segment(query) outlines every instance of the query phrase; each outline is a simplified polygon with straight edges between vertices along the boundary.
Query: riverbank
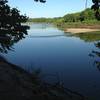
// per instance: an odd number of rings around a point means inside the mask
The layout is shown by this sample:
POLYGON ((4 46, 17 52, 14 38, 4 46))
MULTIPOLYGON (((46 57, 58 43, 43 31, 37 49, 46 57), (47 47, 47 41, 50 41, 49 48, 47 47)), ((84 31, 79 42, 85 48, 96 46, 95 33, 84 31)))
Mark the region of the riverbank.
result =
POLYGON ((65 27, 64 32, 69 32, 73 34, 80 33, 95 32, 99 32, 100 30, 100 29, 96 29, 86 28, 66 28, 65 27))
POLYGON ((86 100, 83 98, 85 97, 80 94, 76 92, 71 91, 70 89, 66 89, 61 86, 62 85, 57 84, 53 84, 53 85, 46 83, 42 81, 41 80, 35 73, 30 73, 15 65, 10 63, 4 59, 5 58, 0 57, 0 100, 9 100, 7 99, 14 100, 41 100, 39 99, 44 100, 86 100))
POLYGON ((73 34, 78 33, 83 33, 92 32, 96 32, 100 31, 100 21, 96 21, 98 22, 95 21, 93 22, 87 22, 89 23, 85 22, 72 22, 62 23, 56 24, 58 28, 59 28, 65 32, 66 32, 75 33, 73 34))

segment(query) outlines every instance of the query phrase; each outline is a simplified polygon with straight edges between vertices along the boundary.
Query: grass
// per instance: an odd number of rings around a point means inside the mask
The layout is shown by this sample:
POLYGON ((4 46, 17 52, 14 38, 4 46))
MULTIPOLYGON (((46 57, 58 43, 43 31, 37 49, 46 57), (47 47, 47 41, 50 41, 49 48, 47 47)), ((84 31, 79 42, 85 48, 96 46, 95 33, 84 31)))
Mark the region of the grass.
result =
POLYGON ((100 29, 100 21, 93 21, 95 22, 89 21, 91 22, 74 22, 60 23, 54 23, 59 27, 64 29, 67 28, 89 28, 96 29, 100 29))

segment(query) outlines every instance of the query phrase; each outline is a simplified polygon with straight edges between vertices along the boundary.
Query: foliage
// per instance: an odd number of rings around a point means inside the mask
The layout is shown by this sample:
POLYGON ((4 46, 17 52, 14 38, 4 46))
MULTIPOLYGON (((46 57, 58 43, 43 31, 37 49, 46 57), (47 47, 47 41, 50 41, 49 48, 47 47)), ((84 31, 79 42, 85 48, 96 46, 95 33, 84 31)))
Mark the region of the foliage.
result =
POLYGON ((87 9, 84 11, 80 13, 79 21, 80 19, 80 21, 89 20, 95 20, 96 18, 95 19, 95 15, 94 11, 88 8, 89 9, 87 9))
POLYGON ((74 22, 78 21, 80 17, 80 13, 76 13, 72 14, 68 14, 64 16, 64 22, 74 22))
POLYGON ((95 18, 96 16, 97 20, 100 20, 100 9, 99 11, 100 5, 100 0, 92 0, 93 4, 94 3, 91 8, 94 9, 95 13, 95 18))
POLYGON ((96 20, 95 16, 94 11, 89 8, 87 8, 87 9, 79 13, 69 14, 65 15, 64 18, 64 22, 76 22, 83 21, 92 20, 96 20))
POLYGON ((30 22, 42 23, 46 22, 44 23, 49 23, 62 22, 62 18, 60 17, 55 18, 57 17, 53 18, 31 18, 27 21, 30 22))
POLYGON ((48 18, 32 18, 27 21, 36 22, 41 22, 52 23, 58 26, 63 27, 84 27, 82 26, 86 27, 84 26, 88 27, 88 25, 94 25, 92 26, 96 25, 96 27, 99 27, 100 25, 100 21, 99 21, 96 19, 94 10, 93 10, 89 8, 87 8, 87 9, 81 12, 69 14, 66 14, 66 15, 62 17, 48 18))
POLYGON ((25 15, 20 15, 20 11, 16 8, 10 8, 10 7, 7 3, 9 2, 6 0, 0 0, 0 36, 4 36, 8 34, 13 34, 13 35, 18 33, 19 35, 22 31, 24 33, 28 33, 26 32, 29 27, 27 26, 22 25, 21 23, 23 23, 27 21, 28 17, 25 15))
POLYGON ((36 22, 40 23, 45 22, 51 22, 53 20, 50 18, 31 18, 27 21, 30 22, 36 22))
POLYGON ((47 1, 45 0, 33 0, 37 2, 40 1, 41 3, 45 3, 47 1))
POLYGON ((20 11, 18 9, 14 8, 10 8, 10 7, 7 3, 9 2, 6 0, 0 0, 0 52, 3 53, 7 53, 8 50, 12 50, 12 45, 17 42, 23 38, 24 38, 24 34, 27 34, 27 29, 29 29, 29 26, 23 25, 21 24, 27 21, 28 17, 25 15, 20 15, 20 11))

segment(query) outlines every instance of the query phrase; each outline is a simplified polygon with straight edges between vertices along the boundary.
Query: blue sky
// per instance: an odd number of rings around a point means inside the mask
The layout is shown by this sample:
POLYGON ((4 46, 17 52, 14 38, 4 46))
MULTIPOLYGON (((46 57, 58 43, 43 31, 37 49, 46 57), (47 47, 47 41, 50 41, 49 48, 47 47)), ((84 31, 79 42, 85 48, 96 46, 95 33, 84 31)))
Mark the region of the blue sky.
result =
MULTIPOLYGON (((34 0, 8 0, 11 7, 16 7, 20 10, 22 14, 26 14, 28 16, 32 18, 39 17, 59 17, 69 13, 72 13, 81 11, 85 9, 85 1, 87 0, 47 0, 47 2, 45 4, 41 3, 34 2, 34 0)), ((92 4, 92 0, 88 0, 87 7, 90 7, 92 4)))

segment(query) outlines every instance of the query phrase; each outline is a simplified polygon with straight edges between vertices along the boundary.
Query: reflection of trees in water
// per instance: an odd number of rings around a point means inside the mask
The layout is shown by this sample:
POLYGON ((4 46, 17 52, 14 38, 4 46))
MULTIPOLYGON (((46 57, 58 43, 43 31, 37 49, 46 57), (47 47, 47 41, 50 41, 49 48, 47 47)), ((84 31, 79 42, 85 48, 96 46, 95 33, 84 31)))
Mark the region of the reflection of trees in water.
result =
POLYGON ((83 33, 73 35, 73 36, 78 37, 82 40, 84 40, 86 42, 92 42, 99 41, 94 44, 95 46, 98 50, 92 50, 92 52, 88 55, 91 57, 95 58, 94 64, 94 66, 95 64, 100 71, 100 43, 99 39, 100 41, 100 32, 90 32, 92 33, 87 33, 83 34, 85 33, 81 34, 83 33))
MULTIPOLYGON (((84 40, 86 42, 92 42, 99 41, 100 39, 100 32, 90 32, 92 33, 87 33, 83 34, 85 33, 81 34, 83 33, 73 35, 73 36, 78 37, 82 40, 84 40)), ((96 65, 99 70, 100 70, 100 47, 100 42, 98 42, 94 44, 97 49, 98 47, 99 50, 94 50, 88 55, 91 57, 96 58, 94 62, 95 66, 96 65)))
POLYGON ((79 38, 80 38, 80 39, 85 41, 86 42, 92 42, 99 41, 100 39, 100 32, 91 32, 87 33, 82 33, 71 35, 79 38))
POLYGON ((27 37, 32 38, 49 38, 62 37, 67 35, 61 35, 57 34, 59 35, 39 35, 35 36, 37 35, 33 36, 30 35, 27 37))
POLYGON ((94 57, 99 58, 95 60, 94 63, 100 71, 100 43, 100 42, 96 42, 98 43, 95 43, 95 45, 99 50, 93 50, 91 54, 89 54, 90 57, 94 57))
POLYGON ((91 57, 95 58, 94 64, 94 66, 95 64, 100 71, 100 43, 99 39, 100 41, 100 32, 90 32, 92 33, 87 33, 83 34, 85 33, 81 34, 83 33, 73 35, 73 36, 78 37, 82 40, 84 40, 86 42, 92 42, 99 41, 94 44, 95 46, 98 50, 92 50, 92 52, 88 55, 91 57))

